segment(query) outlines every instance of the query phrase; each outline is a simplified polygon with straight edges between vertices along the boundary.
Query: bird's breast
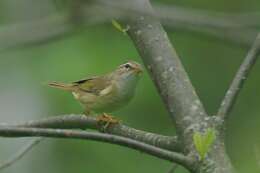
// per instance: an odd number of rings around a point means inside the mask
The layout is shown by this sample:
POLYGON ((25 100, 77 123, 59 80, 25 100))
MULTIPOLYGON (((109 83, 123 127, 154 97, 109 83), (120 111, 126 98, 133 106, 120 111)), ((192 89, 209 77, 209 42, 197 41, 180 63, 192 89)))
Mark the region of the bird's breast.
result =
POLYGON ((133 97, 136 86, 136 81, 130 80, 126 81, 122 81, 124 82, 119 81, 113 82, 111 85, 104 89, 97 95, 90 93, 84 92, 73 92, 74 97, 81 102, 81 104, 90 110, 98 113, 99 112, 111 112, 120 108, 128 103, 131 99, 133 97))

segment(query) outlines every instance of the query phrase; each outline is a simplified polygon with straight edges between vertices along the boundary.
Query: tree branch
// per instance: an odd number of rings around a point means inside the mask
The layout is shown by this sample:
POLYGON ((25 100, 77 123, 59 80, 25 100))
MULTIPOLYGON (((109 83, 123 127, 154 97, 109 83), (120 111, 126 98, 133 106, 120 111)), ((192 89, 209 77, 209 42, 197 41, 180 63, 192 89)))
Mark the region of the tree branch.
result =
MULTIPOLYGON (((71 17, 63 13, 60 13, 40 19, 27 22, 17 23, 5 25, 0 27, 0 51, 8 50, 9 49, 36 45, 46 43, 60 38, 69 35, 78 31, 79 29, 79 22, 73 22, 71 17)), ((97 15, 95 10, 96 10, 95 6, 93 7, 88 7, 84 8, 84 12, 82 15, 82 20, 80 20, 82 26, 87 27, 107 22, 110 16, 101 16, 103 17, 97 15)))
POLYGON ((178 163, 188 169, 193 169, 193 162, 190 158, 179 153, 166 150, 150 145, 137 141, 127 138, 109 134, 105 134, 101 133, 84 131, 80 130, 74 130, 54 129, 32 128, 28 127, 24 128, 25 127, 18 127, 1 125, 0 128, 0 136, 5 137, 28 137, 37 136, 57 138, 76 139, 81 139, 99 141, 123 146, 144 152, 153 156, 166 160, 178 163))
POLYGON ((255 37, 258 31, 254 26, 259 26, 259 22, 255 19, 257 15, 248 15, 250 16, 235 14, 225 14, 225 13, 200 10, 190 8, 186 8, 175 6, 168 6, 160 4, 155 4, 154 9, 155 13, 144 9, 139 9, 130 5, 131 1, 123 3, 121 2, 119 3, 114 0, 107 1, 99 0, 100 3, 107 6, 103 12, 104 13, 117 13, 116 18, 120 17, 127 20, 128 18, 133 16, 133 14, 138 14, 142 16, 148 16, 160 19, 160 22, 169 29, 172 29, 182 31, 194 32, 207 35, 218 39, 232 42, 241 45, 246 46, 250 45, 252 41, 255 37), (254 18, 253 22, 248 22, 249 17, 254 18))
POLYGON ((43 19, 35 21, 20 23, 6 25, 1 27, 0 30, 0 51, 10 48, 15 48, 17 47, 29 45, 43 43, 46 41, 52 40, 61 36, 65 35, 71 30, 71 26, 67 23, 66 16, 53 16, 43 19))
POLYGON ((2 170, 10 166, 11 166, 19 160, 26 154, 35 146, 40 143, 43 139, 44 138, 38 138, 40 139, 35 139, 33 140, 16 153, 10 158, 9 159, 5 161, 0 164, 0 170, 2 170))
POLYGON ((252 46, 244 60, 240 66, 223 100, 217 114, 219 116, 223 119, 227 119, 230 112, 232 108, 236 101, 238 95, 242 88, 244 83, 253 67, 260 53, 260 34, 258 34, 252 46))
POLYGON ((167 172, 170 173, 175 173, 176 170, 178 166, 177 164, 173 164, 169 171, 167 172))
MULTIPOLYGON (((129 34, 146 66, 167 108, 167 109, 174 121, 178 135, 183 143, 185 147, 192 147, 192 138, 193 130, 199 130, 200 126, 203 120, 207 115, 182 65, 177 54, 171 44, 165 32, 159 22, 153 18, 146 16, 139 16, 131 19, 128 23, 130 27, 129 34)), ((152 12, 151 6, 148 0, 144 0, 140 1, 136 0, 133 3, 135 7, 141 9, 152 12)))
POLYGON ((0 51, 2 51, 10 48, 14 48, 37 44, 46 43, 70 34, 77 30, 75 24, 81 24, 86 27, 97 24, 101 24, 106 22, 110 22, 111 18, 128 18, 134 14, 138 13, 141 15, 156 17, 161 20, 162 23, 169 28, 177 29, 181 31, 189 31, 201 33, 238 44, 248 46, 258 32, 256 28, 250 27, 259 24, 257 23, 246 23, 244 18, 242 15, 241 19, 235 15, 218 13, 210 14, 213 12, 207 12, 202 10, 188 9, 174 6, 168 7, 164 5, 155 5, 156 14, 142 9, 131 8, 127 5, 119 5, 123 3, 117 3, 117 4, 106 1, 106 8, 104 5, 104 1, 100 0, 101 4, 104 6, 98 5, 89 6, 82 9, 83 13, 79 22, 72 22, 70 16, 64 14, 60 14, 33 21, 21 23, 5 25, 0 27, 0 51))
MULTIPOLYGON (((19 127, 26 127, 47 128, 71 129, 87 129, 87 128, 91 129, 100 130, 102 127, 96 117, 92 116, 78 115, 62 115, 64 116, 59 116, 51 117, 41 120, 32 121, 20 123, 12 124, 12 126, 19 127)), ((152 145, 169 150, 174 151, 181 151, 181 144, 178 142, 177 137, 171 137, 152 133, 140 130, 135 129, 127 126, 120 123, 120 124, 113 125, 109 126, 106 130, 106 133, 115 134, 113 135, 121 136, 152 145)))
MULTIPOLYGON (((201 102, 196 94, 192 85, 183 67, 177 54, 171 44, 165 32, 159 22, 154 18, 147 16, 135 16, 128 23, 130 27, 128 32, 136 47, 145 65, 154 81, 161 96, 170 114, 174 121, 179 140, 183 143, 184 152, 189 154, 192 157, 197 154, 194 144, 193 137, 194 131, 204 131, 211 126, 210 122, 211 118, 206 113, 201 102)), ((196 162, 193 172, 201 172, 229 173, 233 172, 231 163, 225 152, 225 147, 223 141, 220 141, 218 135, 211 151, 208 155, 207 161, 201 162, 196 162)), ((132 0, 131 2, 139 9, 152 11, 152 8, 148 0, 132 0)))

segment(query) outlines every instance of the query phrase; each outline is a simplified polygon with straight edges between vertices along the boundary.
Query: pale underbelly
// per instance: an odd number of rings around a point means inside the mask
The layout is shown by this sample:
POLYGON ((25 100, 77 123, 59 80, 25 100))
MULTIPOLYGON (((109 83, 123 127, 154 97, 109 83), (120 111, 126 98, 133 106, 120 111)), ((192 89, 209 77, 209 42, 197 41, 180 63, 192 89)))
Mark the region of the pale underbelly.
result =
POLYGON ((84 93, 83 95, 79 96, 78 94, 74 93, 73 92, 74 97, 78 100, 85 109, 90 112, 101 113, 107 112, 106 113, 112 112, 124 106, 131 100, 132 96, 128 95, 119 97, 112 95, 114 96, 109 95, 101 96, 97 96, 93 94, 84 93))

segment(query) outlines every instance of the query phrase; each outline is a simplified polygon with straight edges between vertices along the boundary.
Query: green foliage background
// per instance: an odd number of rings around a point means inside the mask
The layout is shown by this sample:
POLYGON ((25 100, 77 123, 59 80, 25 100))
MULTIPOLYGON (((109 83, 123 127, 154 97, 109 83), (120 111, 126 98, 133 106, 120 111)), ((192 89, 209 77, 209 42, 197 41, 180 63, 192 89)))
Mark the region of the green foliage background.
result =
MULTIPOLYGON (((72 35, 50 43, 0 52, 0 94, 1 122, 13 122, 63 114, 82 113, 82 109, 69 93, 49 88, 45 84, 49 81, 62 81, 66 82, 76 80, 88 76, 103 74, 112 70, 118 65, 130 59, 142 63, 138 54, 129 37, 119 32, 110 24, 106 24, 87 28, 72 35)), ((3 172, 7 173, 16 172, 32 172, 43 173, 47 172, 76 173, 96 172, 100 173, 105 172, 121 173, 144 172, 156 173, 161 172, 167 173, 171 166, 171 163, 122 147, 89 141, 49 139, 37 147, 17 164, 3 172)), ((220 41, 198 34, 167 30, 168 34, 178 53, 195 87, 207 110, 211 114, 215 113, 226 90, 239 65, 245 56, 248 48, 220 41)), ((228 123, 227 136, 227 148, 233 162, 239 172, 246 172, 255 173, 260 171, 260 142, 259 138, 260 122, 260 94, 259 90, 260 86, 260 65, 258 61, 245 85, 237 102, 228 123)), ((174 127, 146 71, 138 86, 135 98, 128 106, 114 113, 119 118, 126 124, 136 128, 167 135, 171 135, 175 133, 174 127)), ((165 0, 166 3, 211 10, 218 10, 226 12, 250 12, 259 10, 260 1, 256 0, 232 0, 228 1, 220 0, 216 1, 198 0, 194 1, 190 0, 165 0)), ((4 159, 13 153, 27 141, 11 140, 0 138, 0 159, 4 159)), ((7 10, 5 4, 7 0, 0 2, 1 24, 12 23, 14 19, 4 15, 7 10)), ((181 173, 186 171, 182 168, 178 168, 176 172, 181 173)), ((19 9, 20 4, 14 5, 19 9)), ((57 1, 59 5, 63 1, 57 1)))

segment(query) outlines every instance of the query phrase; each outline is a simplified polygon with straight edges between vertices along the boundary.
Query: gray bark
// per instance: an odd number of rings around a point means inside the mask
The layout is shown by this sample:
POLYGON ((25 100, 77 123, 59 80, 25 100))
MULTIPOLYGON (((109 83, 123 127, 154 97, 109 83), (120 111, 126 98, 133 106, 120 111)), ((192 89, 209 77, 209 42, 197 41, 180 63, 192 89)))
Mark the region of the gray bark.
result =
MULTIPOLYGON (((215 125, 205 111, 202 104, 195 91, 185 71, 177 54, 169 40, 167 35, 160 23, 156 19, 149 16, 137 16, 128 21, 130 27, 129 34, 137 49, 158 90, 166 106, 168 111, 174 122, 178 136, 183 145, 184 152, 190 154, 191 157, 196 157, 196 152, 193 145, 192 135, 196 131, 205 131, 206 129, 215 125)), ((197 162, 196 166, 192 168, 192 172, 206 173, 210 172, 213 173, 229 173, 233 172, 232 166, 226 153, 224 144, 219 136, 218 136, 212 150, 204 162, 197 162)), ((135 8, 143 9, 149 11, 153 11, 149 0, 134 0, 133 4, 135 8)))

